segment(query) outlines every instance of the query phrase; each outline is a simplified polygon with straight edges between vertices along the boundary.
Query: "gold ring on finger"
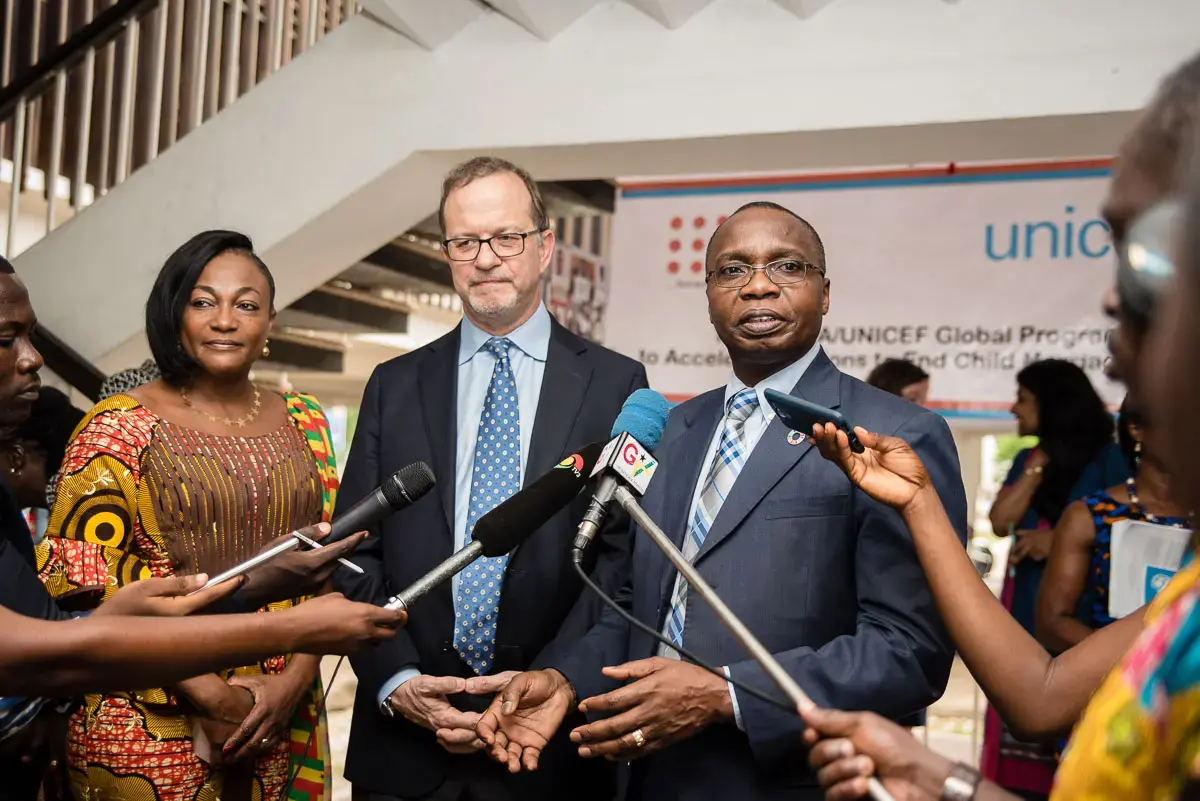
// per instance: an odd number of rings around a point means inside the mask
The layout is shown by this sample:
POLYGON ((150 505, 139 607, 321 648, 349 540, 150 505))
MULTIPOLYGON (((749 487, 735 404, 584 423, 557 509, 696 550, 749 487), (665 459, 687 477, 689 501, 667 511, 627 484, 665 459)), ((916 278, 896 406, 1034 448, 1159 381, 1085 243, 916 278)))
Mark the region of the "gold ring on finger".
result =
POLYGON ((630 734, 637 748, 641 748, 644 747, 647 741, 642 730, 639 727, 630 734))

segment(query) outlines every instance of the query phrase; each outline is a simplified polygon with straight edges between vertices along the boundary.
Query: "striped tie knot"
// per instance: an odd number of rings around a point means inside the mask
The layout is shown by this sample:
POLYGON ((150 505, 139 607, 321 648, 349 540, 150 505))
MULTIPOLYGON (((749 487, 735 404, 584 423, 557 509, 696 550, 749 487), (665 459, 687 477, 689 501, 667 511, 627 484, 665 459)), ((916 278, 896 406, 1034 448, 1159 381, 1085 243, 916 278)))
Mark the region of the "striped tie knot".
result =
POLYGON ((734 395, 730 402, 728 414, 729 422, 735 424, 743 424, 758 407, 759 403, 757 391, 752 388, 748 388, 740 391, 734 395))
POLYGON ((511 339, 500 337, 493 337, 486 342, 484 346, 498 361, 505 361, 508 357, 509 349, 512 344, 511 339))

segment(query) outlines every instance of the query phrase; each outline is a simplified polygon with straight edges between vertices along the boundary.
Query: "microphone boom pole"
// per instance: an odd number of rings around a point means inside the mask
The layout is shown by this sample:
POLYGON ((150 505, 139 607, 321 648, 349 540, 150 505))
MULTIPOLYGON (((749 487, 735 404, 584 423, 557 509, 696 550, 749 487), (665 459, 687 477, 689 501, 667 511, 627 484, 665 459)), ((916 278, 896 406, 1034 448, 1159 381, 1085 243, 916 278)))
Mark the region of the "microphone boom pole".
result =
MULTIPOLYGON (((617 486, 615 498, 680 573, 688 584, 689 592, 697 593, 713 611, 727 629, 798 709, 808 709, 817 707, 812 700, 766 648, 749 630, 706 582, 682 553, 641 507, 636 498, 626 486, 617 486)), ((875 801, 895 801, 891 795, 873 775, 868 780, 869 793, 875 801)))

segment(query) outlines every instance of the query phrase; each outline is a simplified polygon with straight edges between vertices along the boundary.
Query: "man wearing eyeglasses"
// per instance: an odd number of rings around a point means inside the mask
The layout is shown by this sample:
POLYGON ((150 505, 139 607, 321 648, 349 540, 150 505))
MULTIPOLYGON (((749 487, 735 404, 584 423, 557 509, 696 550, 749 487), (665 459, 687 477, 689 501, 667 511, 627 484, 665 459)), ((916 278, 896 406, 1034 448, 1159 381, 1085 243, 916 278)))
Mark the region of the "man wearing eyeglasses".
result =
MULTIPOLYGON (((822 242, 812 225, 776 203, 755 202, 742 207, 719 226, 709 243, 706 272, 708 315, 734 366, 727 384, 675 407, 656 454, 660 465, 641 504, 717 592, 818 705, 838 709, 871 710, 899 719, 919 711, 942 695, 954 655, 902 518, 854 487, 834 464, 821 458, 804 432, 787 430, 764 400, 768 387, 840 411, 852 424, 902 437, 919 453, 962 540, 966 534, 966 502, 955 446, 946 423, 935 414, 840 372, 817 343, 831 297, 822 242)), ((672 645, 665 646, 606 610, 599 624, 546 669, 519 675, 505 688, 480 721, 479 734, 497 745, 491 756, 517 769, 538 765, 540 744, 561 726, 562 713, 582 703, 591 720, 570 733, 582 756, 631 762, 627 800, 778 801, 824 797, 800 754, 803 723, 792 708, 771 704, 782 695, 644 535, 636 533, 631 582, 624 590, 634 616, 672 645), (723 672, 718 676, 678 659, 680 647, 723 672)), ((886 310, 889 299, 856 298, 886 310)))
MULTIPOLYGON (((438 479, 437 490, 409 509, 380 523, 354 559, 366 570, 362 578, 343 570, 336 588, 353 598, 381 603, 466 544, 477 519, 582 445, 605 439, 626 397, 648 383, 643 365, 572 334, 552 318, 541 300, 541 277, 551 262, 555 240, 536 182, 520 167, 496 158, 475 158, 453 169, 445 178, 439 211, 445 258, 464 312, 462 323, 442 339, 379 366, 368 382, 339 495, 339 508, 352 506, 396 470, 419 459, 431 464, 438 479)), ((564 737, 543 773, 514 776, 488 760, 473 729, 491 697, 516 672, 548 661, 556 648, 582 635, 598 616, 597 600, 585 595, 570 561, 568 543, 586 508, 585 493, 508 557, 479 560, 420 601, 400 638, 351 662, 359 679, 345 774, 360 801, 392 798, 479 801, 518 799, 612 799, 614 788, 611 765, 580 760, 564 737), (562 624, 578 602, 572 630, 562 624)), ((631 536, 627 525, 612 521, 589 567, 611 593, 626 579, 631 536)))

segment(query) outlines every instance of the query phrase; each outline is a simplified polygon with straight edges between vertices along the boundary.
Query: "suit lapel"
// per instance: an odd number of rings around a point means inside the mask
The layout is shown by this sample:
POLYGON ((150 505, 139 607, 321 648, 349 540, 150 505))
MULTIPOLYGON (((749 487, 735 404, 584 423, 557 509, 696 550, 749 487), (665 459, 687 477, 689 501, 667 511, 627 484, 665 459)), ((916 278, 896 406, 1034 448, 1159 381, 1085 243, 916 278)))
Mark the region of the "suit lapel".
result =
MULTIPOLYGON (((796 465, 813 447, 808 437, 796 445, 787 444, 786 437, 788 430, 778 419, 773 419, 762 435, 720 510, 694 561, 698 562, 728 537, 784 475, 796 465)), ((821 350, 790 393, 830 408, 837 408, 840 404, 840 372, 821 350)))
POLYGON ((456 426, 457 404, 456 398, 457 362, 461 331, 461 323, 449 334, 430 344, 425 358, 419 368, 418 379, 420 402, 433 464, 431 466, 437 479, 437 486, 447 525, 447 530, 453 537, 454 495, 456 480, 456 455, 457 439, 456 426))
POLYGON ((592 373, 592 367, 584 355, 587 349, 586 341, 570 333, 553 319, 547 357, 524 477, 524 483, 534 480, 548 471, 564 457, 570 435, 579 414, 592 373))
MULTIPOLYGON (((697 483, 710 466, 704 461, 715 429, 721 420, 724 404, 724 390, 717 390, 707 394, 685 412, 684 427, 664 451, 667 459, 661 468, 667 481, 663 496, 663 530, 678 548, 682 547, 690 522, 689 514, 697 483)), ((656 602, 666 597, 675 575, 664 555, 654 548, 654 556, 660 563, 661 586, 656 602)))

